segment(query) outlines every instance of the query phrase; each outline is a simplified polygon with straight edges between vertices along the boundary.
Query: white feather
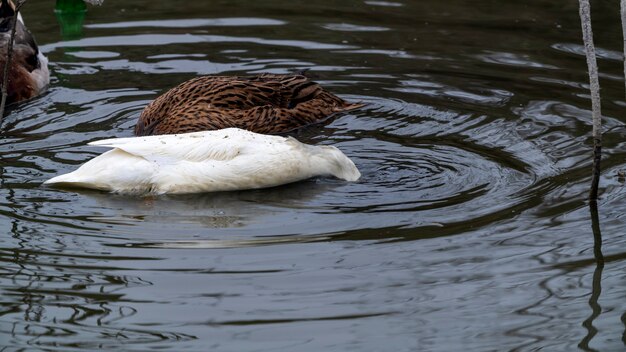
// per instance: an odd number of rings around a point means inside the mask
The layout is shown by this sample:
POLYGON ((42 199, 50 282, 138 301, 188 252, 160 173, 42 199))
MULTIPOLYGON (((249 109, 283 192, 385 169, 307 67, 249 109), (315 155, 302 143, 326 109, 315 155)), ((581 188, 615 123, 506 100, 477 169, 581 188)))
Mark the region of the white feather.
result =
POLYGON ((40 67, 32 71, 30 74, 34 81, 37 87, 38 92, 42 92, 46 89, 48 85, 50 80, 50 76, 48 66, 48 60, 46 56, 45 57, 40 51, 37 56, 40 64, 40 67))
POLYGON ((44 184, 90 188, 123 193, 192 193, 264 188, 298 181, 316 176, 333 176, 349 181, 359 180, 360 174, 354 163, 335 147, 306 145, 293 138, 258 134, 240 129, 230 128, 221 130, 183 134, 111 139, 94 142, 89 145, 115 148, 83 164, 77 171, 50 179, 44 184))

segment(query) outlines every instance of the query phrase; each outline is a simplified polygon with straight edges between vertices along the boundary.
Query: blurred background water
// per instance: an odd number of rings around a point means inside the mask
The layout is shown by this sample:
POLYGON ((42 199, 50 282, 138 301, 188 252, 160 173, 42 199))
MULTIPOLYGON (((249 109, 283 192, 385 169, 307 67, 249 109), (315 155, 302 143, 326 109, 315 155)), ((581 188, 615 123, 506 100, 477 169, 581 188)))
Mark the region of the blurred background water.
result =
MULTIPOLYGON (((99 349, 197 351, 461 351, 623 351, 626 325, 626 252, 624 180, 617 175, 626 167, 625 128, 605 133, 599 224, 594 233, 586 198, 590 182, 591 128, 587 74, 576 1, 365 1, 176 1, 107 0, 102 7, 89 7, 83 25, 61 31, 52 2, 27 2, 24 19, 50 61, 52 84, 46 95, 14 107, 4 122, 0 139, 0 341, 1 351, 89 351, 99 349), (366 109, 340 117, 328 125, 306 128, 297 137, 305 143, 336 145, 355 161, 364 176, 356 184, 323 178, 265 190, 182 196, 134 197, 87 191, 61 191, 40 186, 45 179, 71 170, 102 151, 85 143, 102 138, 129 136, 142 108, 165 90, 200 74, 244 75, 262 72, 285 73, 308 68, 314 79, 345 98, 369 103, 366 109)), ((618 3, 594 0, 592 16, 598 50, 606 130, 626 123, 618 3)))

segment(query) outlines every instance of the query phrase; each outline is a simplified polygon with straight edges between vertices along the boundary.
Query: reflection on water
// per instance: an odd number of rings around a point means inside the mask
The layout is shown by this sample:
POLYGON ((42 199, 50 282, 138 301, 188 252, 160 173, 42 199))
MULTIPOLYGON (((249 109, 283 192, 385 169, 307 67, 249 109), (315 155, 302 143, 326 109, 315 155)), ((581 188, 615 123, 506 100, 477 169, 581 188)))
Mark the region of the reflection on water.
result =
MULTIPOLYGON (((589 214, 586 202, 591 153, 589 100, 577 5, 538 0, 495 7, 492 2, 347 1, 340 3, 301 3, 232 1, 213 4, 107 0, 103 7, 89 7, 81 34, 62 38, 51 3, 27 3, 24 17, 51 62, 54 82, 46 95, 15 107, 3 122, 0 148, 0 252, 0 351, 97 349, 206 351, 281 350, 438 351, 477 350, 609 351, 623 349, 626 339, 625 283, 624 184, 617 175, 625 167, 624 128, 606 132, 602 197, 597 213, 589 214), (199 74, 285 73, 303 69, 343 98, 369 103, 365 109, 296 133, 304 143, 337 145, 357 163, 364 177, 355 184, 324 178, 263 190, 180 196, 134 197, 90 191, 61 191, 40 186, 44 180, 72 169, 102 151, 85 144, 98 139, 129 135, 142 108, 164 90, 199 74)), ((623 125, 623 83, 621 79, 621 30, 613 4, 597 7, 598 50, 607 129, 623 125)))
POLYGON ((594 200, 590 205, 590 209, 592 224, 592 229, 594 240, 594 246, 593 250, 596 263, 596 267, 593 275, 591 295, 589 299, 589 305, 592 311, 589 317, 583 322, 583 326, 587 329, 588 333, 582 340, 578 346, 582 349, 587 351, 592 350, 589 345, 593 338, 597 335, 598 331, 593 324, 594 320, 599 317, 602 311, 601 307, 598 302, 602 291, 601 286, 602 273, 604 268, 604 257, 602 253, 602 239, 597 204, 594 200))

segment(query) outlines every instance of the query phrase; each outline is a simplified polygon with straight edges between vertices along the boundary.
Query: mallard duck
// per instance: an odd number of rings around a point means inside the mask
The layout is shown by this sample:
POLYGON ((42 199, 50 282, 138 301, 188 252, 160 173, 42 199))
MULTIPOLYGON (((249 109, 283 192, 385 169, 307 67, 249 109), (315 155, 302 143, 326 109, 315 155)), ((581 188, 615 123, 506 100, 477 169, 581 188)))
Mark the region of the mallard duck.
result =
POLYGON ((303 126, 326 120, 333 114, 349 111, 364 106, 359 103, 349 103, 329 92, 303 75, 285 75, 263 74, 258 76, 249 77, 203 76, 185 82, 165 93, 149 104, 143 111, 135 127, 135 135, 140 136, 194 132, 234 127, 265 134, 278 134, 288 132, 303 126))
MULTIPOLYGON (((9 74, 7 92, 7 104, 9 104, 33 98, 41 93, 47 88, 49 81, 48 60, 40 51, 33 36, 25 26, 21 14, 18 14, 18 20, 13 47, 13 55, 9 74)), ((10 0, 1 0, 0 5, 0 81, 2 81, 1 76, 3 75, 6 62, 12 26, 12 18, 15 12, 15 6, 10 0)))
POLYGON ((265 135, 234 128, 182 134, 110 139, 89 143, 95 146, 115 148, 87 162, 74 172, 52 178, 44 183, 50 185, 88 188, 123 193, 149 193, 160 194, 169 193, 178 194, 265 188, 293 182, 316 176, 332 176, 349 181, 356 181, 361 176, 354 163, 337 148, 330 146, 313 146, 304 144, 291 137, 265 135))

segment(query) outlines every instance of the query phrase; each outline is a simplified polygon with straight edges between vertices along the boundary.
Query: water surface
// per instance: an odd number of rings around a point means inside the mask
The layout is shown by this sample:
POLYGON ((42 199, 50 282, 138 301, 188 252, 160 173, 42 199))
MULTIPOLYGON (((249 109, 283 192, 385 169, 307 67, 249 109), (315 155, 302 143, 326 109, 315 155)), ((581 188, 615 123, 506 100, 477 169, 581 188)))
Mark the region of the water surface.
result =
MULTIPOLYGON (((300 2, 266 1, 162 2, 139 0, 107 0, 102 8, 89 8, 82 35, 62 36, 50 2, 26 3, 24 18, 51 62, 52 83, 48 94, 13 108, 3 123, 0 147, 0 342, 1 351, 90 351, 94 350, 253 351, 535 351, 623 351, 626 326, 625 182, 617 176, 626 166, 625 129, 613 129, 605 134, 601 200, 595 237, 586 198, 590 179, 591 127, 586 69, 576 2, 534 0, 512 5, 487 1, 387 1, 300 2), (298 133, 302 142, 339 147, 356 162, 364 177, 356 183, 320 178, 266 190, 180 196, 134 197, 91 191, 62 191, 40 186, 46 179, 69 171, 103 151, 85 144, 96 139, 129 136, 142 108, 161 93, 187 79, 204 74, 236 75, 303 70, 343 98, 369 103, 366 108, 298 133)), ((626 123, 618 3, 593 3, 606 130, 626 123)))

